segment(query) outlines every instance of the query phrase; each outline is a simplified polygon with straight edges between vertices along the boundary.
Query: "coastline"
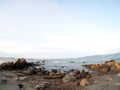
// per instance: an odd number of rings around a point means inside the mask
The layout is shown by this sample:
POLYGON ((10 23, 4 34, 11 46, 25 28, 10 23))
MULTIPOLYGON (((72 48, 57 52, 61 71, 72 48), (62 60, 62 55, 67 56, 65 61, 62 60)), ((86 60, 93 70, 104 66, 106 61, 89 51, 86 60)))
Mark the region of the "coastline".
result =
MULTIPOLYGON (((107 61, 103 64, 92 64, 84 66, 84 67, 89 66, 91 67, 86 67, 89 69, 94 71, 92 73, 88 71, 82 70, 71 70, 64 72, 59 72, 58 70, 54 69, 53 69, 50 71, 49 72, 43 68, 39 68, 35 69, 31 68, 31 66, 26 68, 27 63, 28 64, 25 60, 26 59, 18 59, 18 60, 12 63, 12 65, 25 65, 25 67, 21 68, 14 66, 15 67, 10 69, 11 65, 5 64, 9 66, 9 68, 3 69, 0 70, 0 90, 19 90, 18 84, 22 84, 23 86, 24 87, 20 89, 23 90, 114 90, 119 90, 120 88, 120 74, 119 70, 120 70, 119 62, 116 62, 112 60, 108 61, 107 61), (106 68, 111 68, 111 70, 103 72, 100 71, 104 69, 106 70, 106 68), (118 65, 117 68, 118 69, 112 67, 115 66, 118 65), (105 66, 103 69, 101 68, 104 66, 105 66)), ((0 65, 0 69, 1 67, 3 65, 0 65)), ((11 64, 10 62, 9 64, 11 64)))

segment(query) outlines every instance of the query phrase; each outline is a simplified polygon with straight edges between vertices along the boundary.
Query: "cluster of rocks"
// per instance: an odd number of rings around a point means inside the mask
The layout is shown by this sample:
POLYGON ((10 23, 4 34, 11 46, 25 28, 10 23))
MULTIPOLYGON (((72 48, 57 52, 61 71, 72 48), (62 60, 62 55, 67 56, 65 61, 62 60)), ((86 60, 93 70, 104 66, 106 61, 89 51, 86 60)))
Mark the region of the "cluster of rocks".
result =
POLYGON ((80 70, 76 70, 72 71, 65 75, 62 80, 63 82, 64 83, 73 82, 79 79, 82 79, 87 78, 87 79, 91 77, 91 74, 88 72, 84 70, 83 69, 80 73, 80 70))
POLYGON ((83 65, 83 66, 91 70, 98 71, 99 72, 103 72, 107 74, 108 73, 115 73, 120 72, 120 63, 115 61, 116 60, 110 60, 108 61, 107 61, 103 64, 97 64, 83 65))
MULTIPOLYGON (((91 76, 91 75, 88 71, 82 70, 83 71, 78 70, 74 70, 74 69, 67 71, 61 72, 56 69, 52 69, 49 73, 48 75, 44 75, 43 78, 46 79, 57 79, 61 80, 63 84, 68 84, 66 83, 74 82, 77 84, 77 85, 82 86, 84 86, 89 85, 89 81, 88 80, 91 76), (79 80, 79 84, 76 83, 78 82, 75 82, 75 81, 79 80)), ((38 90, 42 90, 43 89, 44 90, 45 88, 49 88, 50 83, 48 82, 45 83, 44 81, 43 83, 41 83, 35 86, 36 89, 38 90)))
MULTIPOLYGON (((57 79, 61 80, 61 83, 65 84, 70 82, 74 82, 78 80, 80 81, 79 84, 80 86, 84 86, 88 85, 89 81, 88 83, 88 79, 92 76, 91 75, 88 71, 83 70, 79 71, 81 70, 76 70, 72 69, 67 71, 62 72, 56 69, 52 69, 51 71, 46 70, 44 67, 35 67, 37 66, 35 65, 40 66, 44 65, 45 61, 43 61, 41 65, 41 63, 36 63, 36 64, 32 62, 28 62, 23 58, 19 58, 14 62, 6 62, 1 64, 0 66, 0 70, 17 70, 17 73, 18 75, 12 79, 19 81, 24 81, 29 80, 29 75, 36 75, 44 77, 42 78, 46 80, 51 79, 57 79)), ((44 83, 36 84, 35 89, 40 90, 44 90, 44 89, 49 87, 50 83, 46 82, 42 82, 44 83)), ((4 80, 0 80, 0 84, 1 83, 7 82, 4 80)))
POLYGON ((14 62, 6 62, 1 64, 0 66, 0 70, 11 70, 24 69, 29 67, 33 65, 33 63, 25 62, 27 61, 23 58, 19 58, 14 62))

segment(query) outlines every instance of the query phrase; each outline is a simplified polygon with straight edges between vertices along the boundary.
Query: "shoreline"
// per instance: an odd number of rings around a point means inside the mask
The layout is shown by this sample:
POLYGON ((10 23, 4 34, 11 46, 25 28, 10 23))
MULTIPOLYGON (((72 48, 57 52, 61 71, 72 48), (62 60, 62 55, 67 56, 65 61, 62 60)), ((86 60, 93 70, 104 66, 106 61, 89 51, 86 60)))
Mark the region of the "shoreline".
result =
MULTIPOLYGON (((35 65, 31 63, 32 64, 29 64, 26 60, 22 58, 23 59, 19 59, 14 62, 8 64, 8 63, 3 65, 4 69, 1 69, 0 72, 0 90, 20 90, 18 85, 21 84, 24 86, 20 89, 23 90, 114 90, 119 90, 120 88, 120 63, 113 60, 107 61, 103 64, 98 64, 82 65, 85 67, 89 69, 88 71, 83 70, 79 70, 73 69, 67 71, 61 72, 56 69, 52 69, 51 71, 47 71, 44 67, 38 68, 34 68, 35 65), (18 66, 22 66, 24 68, 19 68, 18 66), (89 70, 93 70, 92 74, 89 70), (29 67, 26 67, 26 65, 30 65, 29 67), (7 65, 6 68, 7 67, 5 71, 5 66, 6 65, 7 65)), ((1 63, 0 68, 2 68, 2 64, 1 63)))

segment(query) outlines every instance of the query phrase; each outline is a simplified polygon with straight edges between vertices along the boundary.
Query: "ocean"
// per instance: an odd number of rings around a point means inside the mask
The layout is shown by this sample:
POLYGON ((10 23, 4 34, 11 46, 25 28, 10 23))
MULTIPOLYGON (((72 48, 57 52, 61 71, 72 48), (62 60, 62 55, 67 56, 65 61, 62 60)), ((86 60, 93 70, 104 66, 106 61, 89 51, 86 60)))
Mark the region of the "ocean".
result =
MULTIPOLYGON (((100 64, 105 62, 105 61, 113 59, 117 61, 120 61, 120 53, 116 53, 118 54, 103 55, 99 55, 89 56, 77 58, 60 59, 37 59, 27 58, 26 60, 29 62, 43 62, 41 61, 45 60, 45 65, 42 66, 46 67, 44 68, 48 70, 55 69, 63 70, 76 69, 81 69, 79 70, 84 69, 86 68, 82 67, 83 64, 98 64, 98 63, 100 64)), ((14 61, 18 58, 14 58, 8 57, 10 58, 4 57, 0 57, 0 63, 11 61, 14 61)))

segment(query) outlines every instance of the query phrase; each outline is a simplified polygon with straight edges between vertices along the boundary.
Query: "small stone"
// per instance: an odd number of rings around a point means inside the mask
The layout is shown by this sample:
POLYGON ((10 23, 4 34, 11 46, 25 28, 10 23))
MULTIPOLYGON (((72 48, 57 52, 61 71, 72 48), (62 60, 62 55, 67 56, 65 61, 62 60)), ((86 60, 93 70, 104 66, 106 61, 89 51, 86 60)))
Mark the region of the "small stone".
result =
POLYGON ((70 63, 75 63, 75 61, 70 61, 70 63))
POLYGON ((94 82, 95 84, 99 82, 98 80, 94 80, 94 82))
POLYGON ((36 85, 35 88, 37 90, 43 90, 47 88, 48 86, 48 82, 47 85, 44 81, 43 83, 36 85))
POLYGON ((23 84, 18 84, 19 89, 22 90, 20 89, 24 87, 24 85, 23 84))
POLYGON ((85 86, 89 85, 89 83, 87 79, 82 79, 80 83, 80 86, 85 86))
POLYGON ((47 82, 41 82, 46 85, 50 85, 50 83, 46 81, 47 82))
POLYGON ((22 77, 19 77, 20 80, 23 81, 28 79, 28 77, 26 76, 22 77))
POLYGON ((54 73, 57 73, 58 72, 57 69, 52 69, 53 74, 54 73))
POLYGON ((28 77, 26 76, 22 77, 16 76, 18 77, 14 77, 13 79, 19 81, 23 81, 28 80, 28 77))
POLYGON ((112 80, 112 78, 108 77, 107 76, 106 81, 107 81, 111 82, 112 80))
POLYGON ((77 79, 75 77, 71 76, 66 76, 62 79, 63 83, 73 82, 77 79))
POLYGON ((71 78, 67 76, 62 79, 63 83, 67 83, 71 81, 70 79, 71 78))

